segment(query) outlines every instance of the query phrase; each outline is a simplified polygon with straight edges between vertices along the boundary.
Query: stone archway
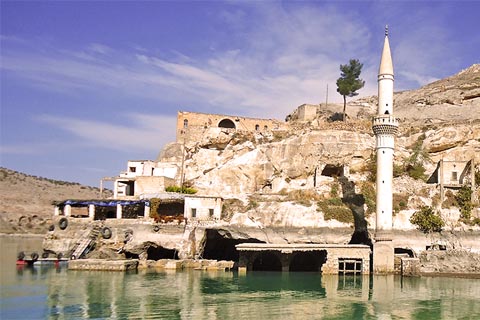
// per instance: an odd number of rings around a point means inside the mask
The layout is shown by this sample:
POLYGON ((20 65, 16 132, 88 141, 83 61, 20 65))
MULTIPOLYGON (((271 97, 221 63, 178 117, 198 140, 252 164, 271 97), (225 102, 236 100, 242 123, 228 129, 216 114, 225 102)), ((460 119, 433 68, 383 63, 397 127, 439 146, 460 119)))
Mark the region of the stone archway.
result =
POLYGON ((282 265, 280 257, 278 255, 271 251, 262 251, 264 252, 259 252, 259 253, 254 259, 252 265, 252 270, 255 271, 282 271, 282 265))
POLYGON ((301 252, 297 252, 291 259, 289 266, 289 272, 320 272, 323 264, 326 260, 326 255, 327 257, 326 251, 321 251, 301 252))
POLYGON ((223 128, 237 129, 236 128, 235 123, 231 120, 226 118, 226 119, 221 120, 218 125, 218 127, 223 128))

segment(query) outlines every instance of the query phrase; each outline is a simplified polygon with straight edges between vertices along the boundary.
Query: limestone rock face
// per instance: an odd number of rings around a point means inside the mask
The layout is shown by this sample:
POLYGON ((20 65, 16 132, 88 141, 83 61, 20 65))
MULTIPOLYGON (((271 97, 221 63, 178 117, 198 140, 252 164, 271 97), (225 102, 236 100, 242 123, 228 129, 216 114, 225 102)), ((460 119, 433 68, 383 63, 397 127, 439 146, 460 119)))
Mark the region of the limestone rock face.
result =
MULTIPOLYGON (((311 200, 309 205, 303 206, 291 201, 277 200, 278 195, 301 190, 310 190, 321 197, 328 198, 337 181, 336 177, 344 174, 354 187, 353 197, 364 196, 359 188, 375 170, 372 166, 374 162, 375 138, 371 129, 371 120, 377 109, 377 97, 366 97, 348 102, 348 122, 336 121, 343 106, 333 104, 317 106, 315 117, 304 120, 300 119, 297 110, 287 117, 290 129, 276 132, 251 133, 214 128, 198 142, 185 146, 185 180, 199 191, 200 195, 219 195, 226 199, 236 199, 244 204, 228 214, 229 223, 236 226, 269 228, 278 227, 307 228, 352 227, 352 223, 340 222, 334 219, 326 220, 325 213, 317 206, 317 200, 311 200), (257 195, 269 195, 270 199, 257 203, 251 198, 257 195), (335 167, 341 171, 325 172, 335 167)), ((406 163, 420 143, 420 147, 426 157, 421 160, 427 178, 436 175, 439 160, 466 161, 473 159, 476 164, 480 163, 480 94, 480 65, 474 65, 458 74, 414 90, 396 93, 394 97, 394 115, 400 119, 399 133, 395 143, 395 165, 405 170, 406 163)), ((423 206, 434 206, 441 211, 451 228, 458 228, 459 207, 443 208, 438 205, 439 191, 437 184, 413 179, 404 173, 394 179, 394 195, 397 199, 393 226, 398 230, 411 230, 416 228, 408 222, 412 214, 423 206)), ((375 227, 374 214, 366 218, 369 230, 375 227)), ((340 189, 336 196, 345 200, 346 194, 340 189)), ((358 206, 357 211, 362 212, 362 206, 358 206)), ((479 212, 475 205, 473 212, 479 212)), ((366 203, 364 209, 369 209, 366 203)))
POLYGON ((266 142, 254 141, 248 141, 238 144, 229 144, 222 150, 201 148, 186 161, 186 179, 194 182, 196 187, 203 193, 235 196, 262 191, 274 192, 295 187, 313 187, 312 177, 316 170, 320 170, 327 164, 343 165, 348 164, 355 159, 367 159, 370 155, 375 140, 371 134, 342 130, 310 130, 305 132, 293 135, 281 141, 270 141, 266 142))
POLYGON ((396 94, 394 97, 395 115, 401 118, 414 119, 436 119, 448 121, 467 119, 480 119, 480 64, 475 64, 470 67, 453 76, 429 84, 417 90, 406 91, 396 94))
POLYGON ((454 148, 458 149, 465 149, 464 147, 468 144, 468 149, 472 149, 479 151, 478 148, 480 145, 480 126, 472 122, 467 124, 459 124, 442 128, 435 130, 430 130, 426 132, 426 138, 424 141, 424 145, 429 153, 435 153, 449 150, 454 148))

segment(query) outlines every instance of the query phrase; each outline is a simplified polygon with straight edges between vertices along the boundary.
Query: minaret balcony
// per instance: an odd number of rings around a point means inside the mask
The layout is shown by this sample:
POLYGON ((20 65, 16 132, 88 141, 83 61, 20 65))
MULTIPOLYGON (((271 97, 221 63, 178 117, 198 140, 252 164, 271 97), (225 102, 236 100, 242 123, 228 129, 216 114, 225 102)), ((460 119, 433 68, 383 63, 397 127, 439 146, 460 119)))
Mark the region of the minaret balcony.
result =
POLYGON ((373 118, 373 130, 376 136, 377 135, 386 135, 384 134, 392 135, 396 135, 398 132, 398 120, 394 117, 391 115, 380 115, 373 118))

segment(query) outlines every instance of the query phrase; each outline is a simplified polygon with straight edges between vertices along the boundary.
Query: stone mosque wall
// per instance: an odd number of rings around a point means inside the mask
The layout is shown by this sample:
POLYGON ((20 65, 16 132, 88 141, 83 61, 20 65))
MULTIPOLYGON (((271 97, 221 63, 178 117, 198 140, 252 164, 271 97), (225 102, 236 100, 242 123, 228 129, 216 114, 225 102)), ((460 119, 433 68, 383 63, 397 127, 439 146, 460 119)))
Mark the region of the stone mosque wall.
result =
POLYGON ((273 119, 264 119, 227 115, 200 113, 193 112, 179 111, 177 115, 176 141, 180 143, 199 140, 207 134, 213 135, 219 130, 229 130, 253 132, 262 132, 287 129, 288 125, 287 123, 273 119))

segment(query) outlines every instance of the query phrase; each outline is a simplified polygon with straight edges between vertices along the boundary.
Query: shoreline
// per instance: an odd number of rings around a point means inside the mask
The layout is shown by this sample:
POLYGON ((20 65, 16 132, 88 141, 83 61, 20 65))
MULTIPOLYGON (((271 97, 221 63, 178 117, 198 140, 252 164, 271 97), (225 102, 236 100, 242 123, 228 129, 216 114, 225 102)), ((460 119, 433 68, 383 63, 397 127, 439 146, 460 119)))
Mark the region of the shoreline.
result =
POLYGON ((35 237, 41 238, 45 237, 45 234, 40 234, 22 233, 15 233, 11 234, 5 233, 0 233, 0 237, 9 237, 26 238, 37 238, 35 237))
POLYGON ((435 272, 433 273, 420 273, 419 276, 422 277, 438 277, 459 278, 476 279, 480 279, 480 273, 462 273, 442 272, 435 272))

